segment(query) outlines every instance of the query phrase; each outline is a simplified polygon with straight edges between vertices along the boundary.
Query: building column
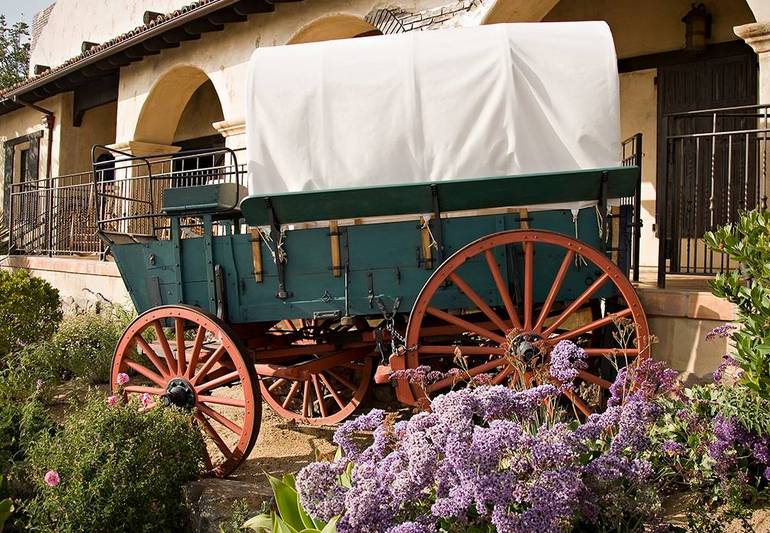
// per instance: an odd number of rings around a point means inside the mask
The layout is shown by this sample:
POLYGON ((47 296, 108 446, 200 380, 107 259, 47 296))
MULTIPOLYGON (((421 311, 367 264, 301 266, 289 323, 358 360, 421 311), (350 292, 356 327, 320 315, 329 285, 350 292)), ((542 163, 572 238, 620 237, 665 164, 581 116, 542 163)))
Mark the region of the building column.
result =
MULTIPOLYGON (((228 148, 235 150, 245 148, 246 144, 246 134, 245 119, 242 117, 230 120, 225 120, 212 123, 212 125, 225 139, 225 143, 228 148)), ((244 157, 244 161, 240 161, 241 157, 239 157, 239 162, 246 162, 244 157)))
POLYGON ((759 60, 759 104, 770 104, 770 21, 765 21, 738 26, 734 28, 735 34, 746 42, 757 53, 759 60))

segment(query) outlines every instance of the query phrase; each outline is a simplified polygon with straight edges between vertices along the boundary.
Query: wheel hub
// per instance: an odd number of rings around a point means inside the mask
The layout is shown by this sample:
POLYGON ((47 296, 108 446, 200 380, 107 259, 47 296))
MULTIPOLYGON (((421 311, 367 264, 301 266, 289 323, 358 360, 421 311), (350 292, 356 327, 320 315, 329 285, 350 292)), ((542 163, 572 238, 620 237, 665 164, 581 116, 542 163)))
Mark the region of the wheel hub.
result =
POLYGON ((175 378, 168 383, 165 394, 161 396, 161 401, 166 405, 173 405, 181 408, 190 409, 195 405, 196 399, 194 390, 188 381, 180 378, 175 378))
POLYGON ((511 343, 510 348, 512 354, 528 364, 543 359, 543 338, 534 333, 523 333, 516 336, 511 343))

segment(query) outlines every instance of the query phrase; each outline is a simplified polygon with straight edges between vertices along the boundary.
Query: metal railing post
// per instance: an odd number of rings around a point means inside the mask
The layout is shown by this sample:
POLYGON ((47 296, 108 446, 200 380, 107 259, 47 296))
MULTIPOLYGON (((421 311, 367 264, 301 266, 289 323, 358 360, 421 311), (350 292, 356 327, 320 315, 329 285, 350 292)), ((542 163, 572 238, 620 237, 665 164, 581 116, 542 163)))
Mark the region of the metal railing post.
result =
POLYGON ((633 260, 633 281, 637 283, 640 279, 640 250, 642 225, 641 212, 641 198, 642 176, 643 137, 641 133, 637 133, 634 140, 635 144, 635 164, 640 170, 637 182, 634 200, 634 216, 633 223, 634 227, 633 260))

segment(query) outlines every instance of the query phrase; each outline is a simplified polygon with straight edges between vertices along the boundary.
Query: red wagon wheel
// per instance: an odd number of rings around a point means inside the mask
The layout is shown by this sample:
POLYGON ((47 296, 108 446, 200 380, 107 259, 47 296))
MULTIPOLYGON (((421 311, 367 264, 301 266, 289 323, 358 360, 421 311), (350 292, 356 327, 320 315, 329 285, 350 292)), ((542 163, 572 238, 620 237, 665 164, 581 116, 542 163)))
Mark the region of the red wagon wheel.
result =
POLYGON ((361 328, 366 326, 363 321, 355 325, 344 325, 332 320, 286 320, 272 327, 263 340, 268 346, 283 338, 289 339, 288 343, 256 352, 255 358, 258 362, 255 367, 260 379, 260 387, 263 398, 274 411, 284 418, 311 425, 328 425, 340 422, 352 414, 366 395, 371 381, 373 365, 371 356, 375 349, 374 343, 361 339, 361 328), (269 364, 273 360, 280 364, 269 364))
POLYGON ((372 349, 368 347, 363 349, 354 349, 311 359, 303 364, 308 367, 306 371, 292 372, 292 367, 276 367, 273 372, 269 365, 257 365, 257 370, 260 375, 260 387, 263 398, 273 410, 284 418, 311 425, 328 425, 340 422, 353 413, 365 396, 371 380, 373 363, 370 356, 372 349))
MULTIPOLYGON (((635 290, 621 270, 600 251, 577 240, 554 232, 535 230, 513 230, 486 236, 462 248, 445 261, 426 283, 414 304, 407 328, 407 352, 401 364, 408 368, 426 365, 445 371, 458 365, 453 360, 458 348, 464 357, 462 375, 492 374, 492 383, 500 384, 515 378, 530 383, 529 375, 520 376, 519 372, 534 355, 545 362, 552 347, 561 340, 569 339, 584 345, 589 367, 579 372, 578 381, 586 385, 566 393, 576 408, 587 416, 594 410, 586 397, 591 386, 605 392, 612 384, 600 374, 607 357, 633 358, 649 356, 649 336, 646 318, 635 290), (516 305, 500 265, 500 258, 505 256, 519 255, 523 281, 520 298, 521 306, 516 305), (466 296, 470 304, 460 311, 441 309, 442 288, 450 283, 466 296), (585 280, 585 288, 568 302, 559 296, 565 280, 576 268, 585 280), (611 286, 622 302, 614 311, 609 310, 606 300, 597 307, 597 293, 611 286), (539 305, 534 301, 535 279, 545 274, 550 287, 539 305), (550 270, 535 262, 540 253, 546 256, 559 258, 550 270), (465 280, 461 274, 462 266, 471 261, 478 267, 474 276, 465 280), (490 295, 489 286, 493 286, 501 305, 494 309, 481 294, 490 295), (626 346, 618 346, 618 339, 625 335, 626 346)), ((401 401, 424 404, 427 395, 445 392, 456 383, 456 378, 449 377, 421 388, 401 381, 396 386, 401 401)))
POLYGON ((117 389, 118 373, 129 374, 129 381, 121 390, 126 397, 141 397, 148 406, 158 403, 191 410, 206 439, 205 470, 204 475, 222 477, 231 473, 245 460, 253 447, 259 432, 261 416, 261 403, 253 369, 244 358, 241 345, 228 326, 212 315, 194 307, 182 305, 168 305, 154 308, 138 316, 129 326, 120 339, 113 358, 112 371, 113 390, 117 389))

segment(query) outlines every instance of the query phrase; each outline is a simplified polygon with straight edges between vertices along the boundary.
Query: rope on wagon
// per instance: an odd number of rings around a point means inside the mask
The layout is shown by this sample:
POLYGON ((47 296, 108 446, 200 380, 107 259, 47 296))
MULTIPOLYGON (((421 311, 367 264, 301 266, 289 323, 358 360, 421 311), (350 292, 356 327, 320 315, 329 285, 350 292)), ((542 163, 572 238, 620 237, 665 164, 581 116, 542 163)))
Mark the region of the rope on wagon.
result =
POLYGON ((432 232, 429 223, 432 215, 421 215, 422 223, 421 229, 426 230, 430 238, 430 242, 429 245, 431 248, 438 249, 438 244, 432 232))
POLYGON ((287 263, 288 257, 284 247, 286 232, 285 228, 281 227, 279 235, 278 243, 274 243, 269 231, 265 231, 262 227, 257 227, 257 230, 264 241, 266 243, 275 264, 282 263, 287 263))
MULTIPOLYGON (((578 218, 579 210, 574 208, 571 211, 573 220, 575 235, 575 239, 580 242, 578 222, 578 218)), ((576 268, 581 268, 588 265, 587 261, 579 254, 575 254, 574 265, 575 263, 576 268)))

